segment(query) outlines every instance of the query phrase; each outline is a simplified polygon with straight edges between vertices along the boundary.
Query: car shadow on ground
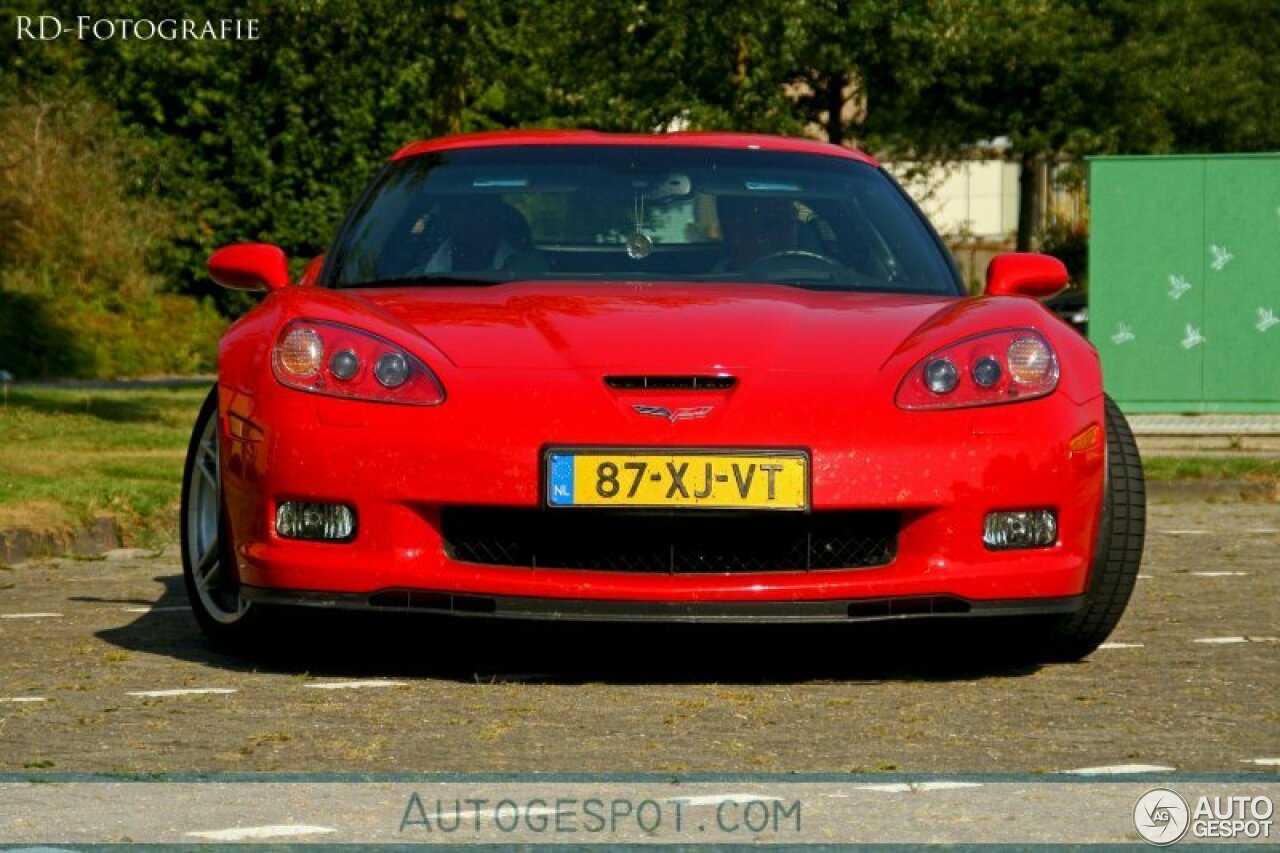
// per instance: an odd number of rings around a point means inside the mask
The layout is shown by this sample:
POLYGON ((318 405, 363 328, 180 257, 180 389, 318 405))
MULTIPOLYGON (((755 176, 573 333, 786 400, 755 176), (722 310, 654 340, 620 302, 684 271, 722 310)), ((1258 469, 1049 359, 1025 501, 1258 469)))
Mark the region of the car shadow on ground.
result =
POLYGON ((339 612, 297 609, 279 612, 259 650, 249 655, 227 655, 211 648, 190 614, 169 609, 187 604, 180 577, 161 577, 166 590, 156 608, 124 626, 97 632, 98 638, 126 650, 166 656, 223 670, 307 675, 329 678, 420 678, 472 683, 612 683, 627 684, 856 682, 861 681, 944 681, 1027 676, 1039 666, 1010 653, 1010 644, 994 626, 962 621, 841 624, 745 624, 595 623, 448 617, 406 613, 339 612))

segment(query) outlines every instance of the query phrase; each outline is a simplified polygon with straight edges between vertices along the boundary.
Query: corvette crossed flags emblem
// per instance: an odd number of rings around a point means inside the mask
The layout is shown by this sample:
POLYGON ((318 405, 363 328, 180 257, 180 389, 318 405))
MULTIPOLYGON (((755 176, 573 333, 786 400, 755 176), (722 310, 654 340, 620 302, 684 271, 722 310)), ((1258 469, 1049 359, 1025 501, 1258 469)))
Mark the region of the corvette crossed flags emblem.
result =
POLYGON ((702 418, 706 416, 713 410, 714 406, 682 407, 673 410, 665 407, 645 405, 633 405, 633 410, 639 414, 656 417, 663 417, 673 424, 679 421, 702 418))

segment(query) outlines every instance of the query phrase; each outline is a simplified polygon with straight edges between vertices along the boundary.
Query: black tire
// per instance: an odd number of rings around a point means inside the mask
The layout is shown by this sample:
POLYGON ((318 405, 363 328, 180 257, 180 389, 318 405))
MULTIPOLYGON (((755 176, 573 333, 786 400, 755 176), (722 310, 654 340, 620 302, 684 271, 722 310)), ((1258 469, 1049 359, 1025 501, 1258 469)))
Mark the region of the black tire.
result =
POLYGON ((1096 550, 1081 609, 1069 615, 1054 617, 1039 622, 1032 629, 1036 636, 1035 649, 1042 660, 1064 662, 1078 661, 1094 651, 1109 636, 1123 615, 1135 584, 1144 548, 1146 512, 1145 485, 1143 470, 1135 439, 1124 415, 1110 397, 1104 400, 1106 443, 1106 480, 1096 550))
POLYGON ((220 465, 216 465, 217 449, 217 389, 216 385, 205 400, 198 414, 189 444, 184 469, 179 526, 183 566, 184 584, 195 619, 213 647, 221 651, 236 653, 246 653, 256 648, 262 639, 269 619, 263 607, 243 601, 238 593, 239 581, 221 493, 220 465), (211 481, 207 466, 201 472, 196 466, 205 466, 209 456, 208 441, 211 430, 214 437, 213 452, 215 460, 211 481), (202 595, 197 582, 197 575, 201 578, 216 578, 205 585, 206 592, 202 595), (195 553, 199 547, 211 556, 203 562, 195 553), (193 478, 205 478, 204 483, 216 483, 218 487, 204 486, 193 478), (216 539, 210 540, 212 529, 216 529, 216 539), (216 521, 207 514, 215 511, 216 521), (212 501, 217 510, 207 505, 212 501))

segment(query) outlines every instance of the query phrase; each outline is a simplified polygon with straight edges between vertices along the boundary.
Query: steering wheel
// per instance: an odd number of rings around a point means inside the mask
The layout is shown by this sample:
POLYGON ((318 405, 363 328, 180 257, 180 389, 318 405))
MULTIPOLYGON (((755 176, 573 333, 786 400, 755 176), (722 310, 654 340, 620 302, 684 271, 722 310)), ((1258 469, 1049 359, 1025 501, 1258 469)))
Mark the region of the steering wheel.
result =
POLYGON ((790 276, 803 278, 823 273, 831 275, 846 271, 844 266, 829 256, 806 250, 783 250, 757 258, 738 270, 739 274, 770 279, 784 279, 790 276))

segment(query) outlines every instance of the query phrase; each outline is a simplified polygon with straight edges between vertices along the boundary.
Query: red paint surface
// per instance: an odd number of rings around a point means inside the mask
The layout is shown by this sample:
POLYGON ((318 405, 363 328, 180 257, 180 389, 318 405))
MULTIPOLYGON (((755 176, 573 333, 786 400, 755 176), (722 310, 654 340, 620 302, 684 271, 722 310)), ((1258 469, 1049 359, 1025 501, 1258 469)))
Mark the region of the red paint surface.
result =
POLYGON ((538 283, 486 287, 340 291, 311 287, 278 289, 232 327, 222 342, 219 367, 225 493, 243 581, 257 586, 366 593, 392 587, 507 595, 657 601, 739 601, 824 599, 949 593, 973 599, 1056 597, 1082 592, 1094 543, 1103 483, 1101 446, 1072 451, 1070 440, 1102 419, 1101 375, 1093 347, 1031 299, 1005 297, 963 298, 821 292, 771 285, 538 283), (542 450, 559 444, 660 447, 806 447, 812 452, 812 509, 894 508, 905 513, 897 558, 886 568, 765 574, 669 576, 480 566, 453 562, 443 552, 437 524, 441 507, 451 505, 540 506, 542 450), (439 379, 448 399, 437 407, 415 407, 326 397, 284 387, 271 375, 270 348, 283 325, 296 318, 341 322, 384 338, 420 359, 439 379), (893 394, 921 358, 959 339, 1001 328, 1035 328, 1055 347, 1063 375, 1055 392, 1041 399, 976 409, 910 412, 896 407, 893 394), (353 543, 338 545, 280 540, 271 528, 275 505, 285 499, 340 501, 355 505, 361 527, 353 543), (1047 506, 1059 511, 1060 542, 1047 549, 990 553, 981 544, 983 515, 990 510, 1047 506), (613 391, 602 382, 606 373, 733 373, 740 382, 726 392, 613 391), (714 405, 708 417, 674 423, 633 413, 636 401, 665 406, 714 405))
POLYGON ((244 243, 225 247, 218 250, 209 258, 206 269, 213 280, 224 287, 247 290, 276 290, 289 285, 289 278, 287 258, 284 252, 274 245, 258 243, 244 243))
POLYGON ((850 159, 877 166, 877 162, 868 155, 855 149, 810 140, 761 134, 695 131, 651 134, 621 134, 579 130, 548 130, 531 130, 494 131, 452 136, 414 142, 400 149, 391 159, 395 160, 431 152, 482 147, 525 145, 643 145, 649 147, 670 146, 753 149, 805 153, 850 159))

